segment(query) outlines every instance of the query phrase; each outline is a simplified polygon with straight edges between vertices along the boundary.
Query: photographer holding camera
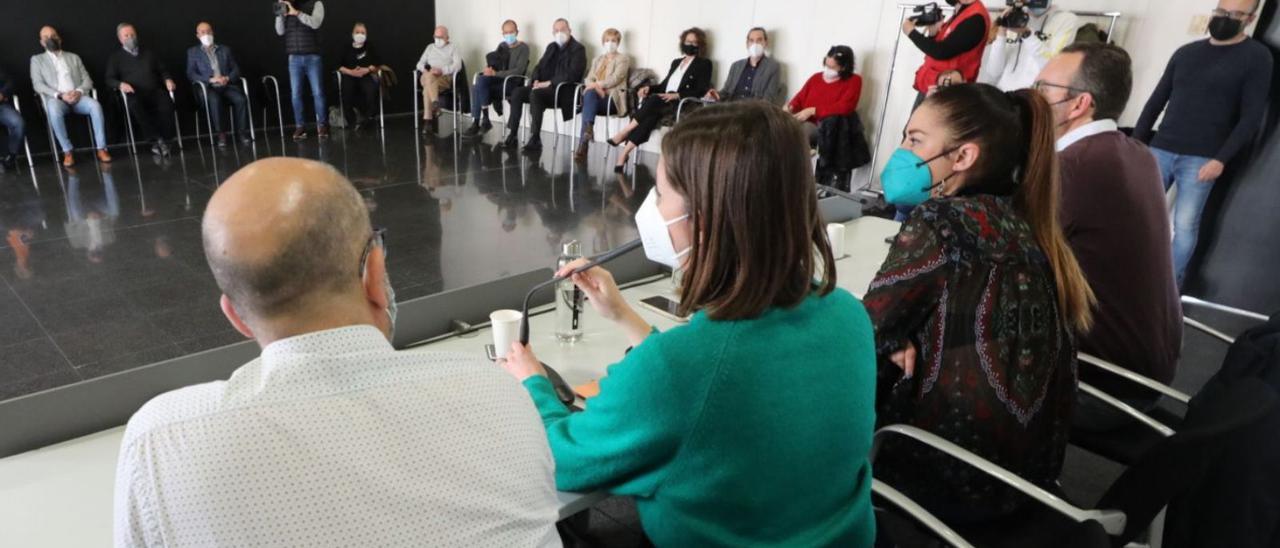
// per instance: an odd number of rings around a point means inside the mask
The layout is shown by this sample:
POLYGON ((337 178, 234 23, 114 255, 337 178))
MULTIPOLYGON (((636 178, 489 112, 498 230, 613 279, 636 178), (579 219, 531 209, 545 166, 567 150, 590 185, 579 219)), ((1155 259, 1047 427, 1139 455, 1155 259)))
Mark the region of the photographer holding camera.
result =
POLYGON ((1074 42, 1083 23, 1075 14, 1052 5, 1050 0, 1006 0, 1007 9, 995 20, 988 39, 988 44, 981 67, 978 82, 994 85, 1004 91, 1011 91, 1028 88, 1035 82, 1036 77, 1052 57, 1074 42))
POLYGON ((324 139, 329 136, 327 110, 324 92, 324 84, 319 31, 325 15, 323 2, 319 0, 279 0, 274 6, 276 34, 284 37, 287 51, 292 103, 296 128, 293 134, 294 140, 301 140, 307 137, 302 96, 303 79, 309 81, 317 123, 317 136, 324 139))
POLYGON ((925 62, 917 71, 914 87, 918 92, 916 106, 922 102, 931 89, 939 85, 941 74, 958 70, 964 82, 973 82, 978 77, 992 17, 980 0, 945 0, 956 9, 951 18, 942 22, 941 13, 936 4, 930 4, 916 9, 917 15, 908 18, 903 24, 902 31, 926 56, 925 62))

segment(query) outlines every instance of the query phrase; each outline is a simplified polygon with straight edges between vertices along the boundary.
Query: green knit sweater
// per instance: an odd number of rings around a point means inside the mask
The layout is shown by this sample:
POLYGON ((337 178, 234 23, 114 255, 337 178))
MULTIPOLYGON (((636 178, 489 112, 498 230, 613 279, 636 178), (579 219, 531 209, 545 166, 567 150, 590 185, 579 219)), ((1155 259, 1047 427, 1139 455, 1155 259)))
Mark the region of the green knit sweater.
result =
POLYGON ((840 289, 824 297, 811 296, 793 309, 772 309, 756 319, 716 322, 697 312, 688 324, 663 333, 654 332, 617 364, 610 366, 599 395, 588 402, 586 411, 572 414, 557 400, 550 382, 541 375, 524 381, 544 421, 555 460, 558 488, 569 491, 602 490, 635 497, 643 528, 657 546, 871 546, 876 527, 870 500, 871 471, 868 457, 874 424, 875 356, 872 326, 861 301, 840 289))

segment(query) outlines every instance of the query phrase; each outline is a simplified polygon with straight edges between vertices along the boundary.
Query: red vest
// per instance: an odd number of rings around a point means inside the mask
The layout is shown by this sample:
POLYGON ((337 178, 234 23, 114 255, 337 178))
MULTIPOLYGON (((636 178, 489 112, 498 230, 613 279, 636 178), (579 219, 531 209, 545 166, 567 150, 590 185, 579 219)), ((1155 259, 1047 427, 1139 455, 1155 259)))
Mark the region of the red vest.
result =
MULTIPOLYGON (((985 49, 988 43, 985 34, 977 47, 948 60, 938 60, 928 56, 916 74, 915 89, 925 94, 931 86, 937 85, 939 76, 943 73, 953 70, 958 70, 968 84, 976 81, 985 49)), ((990 29, 991 17, 985 5, 979 0, 967 6, 959 15, 944 23, 934 39, 938 41, 945 40, 960 23, 974 17, 981 17, 984 21, 984 29, 990 29)))

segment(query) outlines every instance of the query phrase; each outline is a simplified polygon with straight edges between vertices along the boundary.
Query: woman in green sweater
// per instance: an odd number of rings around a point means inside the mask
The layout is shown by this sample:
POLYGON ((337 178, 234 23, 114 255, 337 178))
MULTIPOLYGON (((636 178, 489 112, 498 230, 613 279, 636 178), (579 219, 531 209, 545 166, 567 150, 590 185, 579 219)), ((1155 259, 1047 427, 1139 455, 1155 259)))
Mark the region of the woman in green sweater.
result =
POLYGON ((648 258, 682 270, 681 308, 694 313, 688 324, 660 333, 648 325, 628 306, 609 273, 597 268, 573 278, 602 316, 620 325, 635 347, 611 368, 584 412, 571 413, 560 403, 532 350, 515 343, 503 365, 528 389, 544 421, 555 460, 558 488, 571 491, 602 491, 635 497, 644 531, 656 545, 737 546, 871 546, 876 532, 870 498, 871 471, 867 458, 874 426, 875 357, 873 332, 866 310, 852 294, 836 288, 834 259, 818 211, 807 143, 798 123, 784 112, 759 102, 701 108, 664 137, 656 188, 636 217, 648 258))

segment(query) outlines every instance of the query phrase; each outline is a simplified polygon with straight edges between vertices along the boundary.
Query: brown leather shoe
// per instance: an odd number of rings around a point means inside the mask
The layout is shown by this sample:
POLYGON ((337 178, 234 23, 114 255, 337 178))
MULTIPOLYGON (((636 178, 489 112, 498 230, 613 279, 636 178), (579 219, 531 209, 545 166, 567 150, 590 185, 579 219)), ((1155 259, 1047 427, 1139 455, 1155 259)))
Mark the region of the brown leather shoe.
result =
POLYGON ((70 152, 64 152, 62 163, 63 167, 70 167, 74 166, 75 162, 73 154, 70 152))
POLYGON ((99 149, 97 152, 97 157, 100 162, 105 163, 112 163, 112 158, 109 154, 105 149, 99 149))
POLYGON ((330 137, 329 127, 326 125, 318 125, 317 130, 317 136, 322 139, 330 137))
POLYGON ((295 130, 292 137, 294 141, 299 141, 303 140, 307 138, 307 133, 304 127, 299 126, 295 130))

